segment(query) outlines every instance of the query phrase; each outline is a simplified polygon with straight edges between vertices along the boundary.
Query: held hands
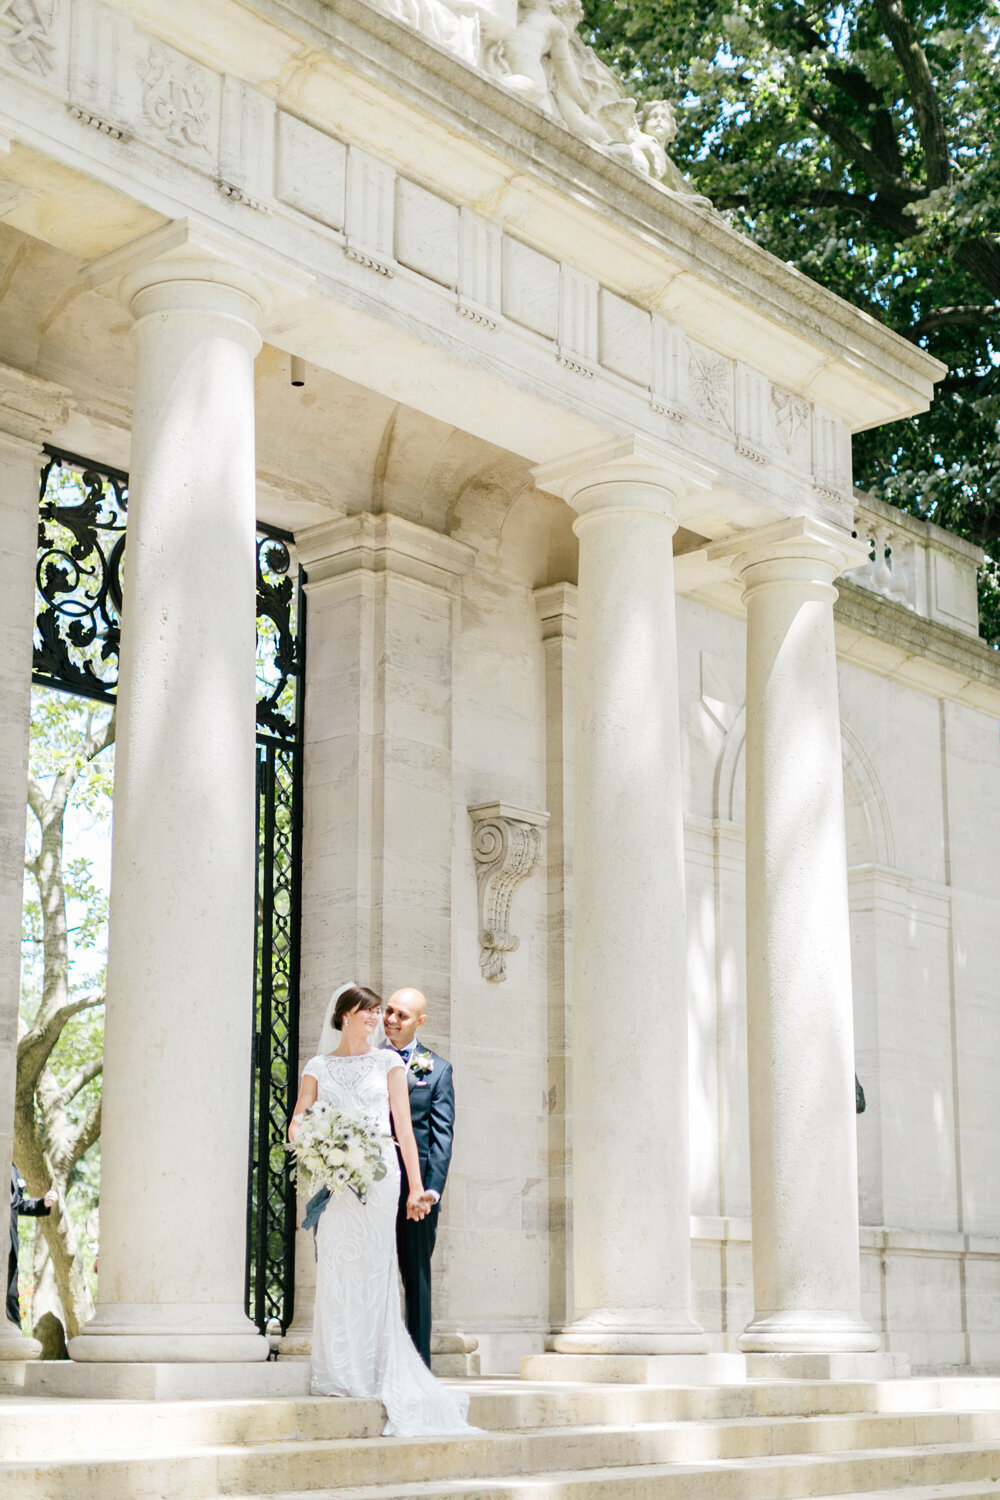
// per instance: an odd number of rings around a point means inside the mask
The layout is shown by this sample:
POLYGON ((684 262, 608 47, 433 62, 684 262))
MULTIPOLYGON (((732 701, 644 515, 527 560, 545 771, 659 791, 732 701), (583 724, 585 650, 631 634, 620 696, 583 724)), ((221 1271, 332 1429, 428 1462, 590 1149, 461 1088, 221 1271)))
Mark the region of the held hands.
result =
POLYGON ((407 1218, 416 1221, 422 1220, 430 1211, 437 1200, 436 1196, 431 1192, 425 1190, 420 1192, 411 1191, 408 1195, 406 1208, 407 1218))

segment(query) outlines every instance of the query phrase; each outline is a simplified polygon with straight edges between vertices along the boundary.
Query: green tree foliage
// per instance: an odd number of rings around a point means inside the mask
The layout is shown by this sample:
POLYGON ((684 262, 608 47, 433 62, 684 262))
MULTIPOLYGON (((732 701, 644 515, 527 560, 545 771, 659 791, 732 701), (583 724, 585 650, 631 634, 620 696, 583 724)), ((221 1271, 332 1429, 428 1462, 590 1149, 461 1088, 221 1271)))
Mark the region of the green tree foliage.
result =
POLYGON ((114 723, 112 709, 38 688, 33 694, 25 865, 26 871, 15 1127, 15 1157, 32 1194, 40 1195, 52 1184, 60 1196, 51 1216, 35 1221, 32 1320, 37 1331, 42 1314, 52 1313, 72 1338, 92 1310, 99 1148, 107 899, 92 873, 96 844, 108 836, 111 808, 114 723))
MULTIPOLYGON (((993 0, 849 0, 585 0, 588 37, 642 98, 666 97, 681 107, 673 157, 699 189, 759 244, 948 363, 949 372, 929 413, 855 436, 855 480, 863 490, 968 537, 1000 559, 1000 156, 994 147, 1000 107, 1000 7, 993 0)), ((985 635, 1000 638, 1000 590, 994 568, 986 568, 981 593, 985 635)))

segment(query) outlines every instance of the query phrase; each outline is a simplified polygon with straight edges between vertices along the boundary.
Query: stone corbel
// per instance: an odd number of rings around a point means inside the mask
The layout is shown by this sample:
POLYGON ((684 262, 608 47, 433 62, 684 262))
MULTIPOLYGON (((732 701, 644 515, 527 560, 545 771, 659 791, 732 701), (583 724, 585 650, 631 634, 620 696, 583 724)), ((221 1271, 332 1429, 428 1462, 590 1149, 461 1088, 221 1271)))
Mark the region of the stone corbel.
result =
POLYGON ((510 913, 515 890, 535 869, 541 849, 541 830, 548 822, 549 812, 529 811, 501 802, 491 802, 468 807, 473 824, 473 849, 477 871, 481 955, 480 964, 484 977, 491 982, 502 982, 506 977, 506 955, 518 949, 520 939, 510 933, 510 913))

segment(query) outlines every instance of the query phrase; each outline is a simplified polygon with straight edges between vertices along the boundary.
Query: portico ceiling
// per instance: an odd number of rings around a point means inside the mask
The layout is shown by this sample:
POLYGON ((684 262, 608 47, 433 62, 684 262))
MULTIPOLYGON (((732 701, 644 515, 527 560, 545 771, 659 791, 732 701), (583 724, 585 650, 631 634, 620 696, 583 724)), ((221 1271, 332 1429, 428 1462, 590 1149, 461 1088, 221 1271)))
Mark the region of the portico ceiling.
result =
MULTIPOLYGON (((258 512, 261 519, 294 531, 337 514, 387 511, 441 532, 469 530, 475 513, 476 543, 499 556, 502 532, 507 529, 507 554, 528 548, 520 563, 533 582, 547 582, 549 548, 558 550, 563 578, 576 569, 570 510, 559 500, 532 490, 527 463, 468 434, 322 368, 308 365, 305 388, 290 386, 288 354, 266 344, 256 363, 258 512), (510 526, 512 508, 517 507, 517 522, 510 526)), ((72 394, 68 423, 54 435, 56 442, 85 456, 128 470, 133 376, 131 320, 115 300, 87 289, 78 257, 0 222, 0 360, 65 386, 72 394)))

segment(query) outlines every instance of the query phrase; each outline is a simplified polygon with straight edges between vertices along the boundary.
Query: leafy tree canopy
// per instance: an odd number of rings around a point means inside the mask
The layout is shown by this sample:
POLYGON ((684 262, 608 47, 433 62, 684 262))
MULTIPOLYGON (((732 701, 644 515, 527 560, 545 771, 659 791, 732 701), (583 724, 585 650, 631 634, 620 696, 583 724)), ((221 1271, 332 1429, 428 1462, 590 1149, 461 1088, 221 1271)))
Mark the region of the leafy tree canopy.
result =
MULTIPOLYGON (((1000 7, 997 0, 728 0, 585 0, 590 39, 642 98, 664 97, 677 103, 680 130, 671 152, 693 183, 759 244, 948 363, 949 371, 928 414, 858 435, 854 442, 855 482, 881 498, 968 537, 1000 558, 1000 155, 993 148, 1000 113, 1000 7)), ((1000 636, 995 575, 985 579, 984 634, 1000 636)))

